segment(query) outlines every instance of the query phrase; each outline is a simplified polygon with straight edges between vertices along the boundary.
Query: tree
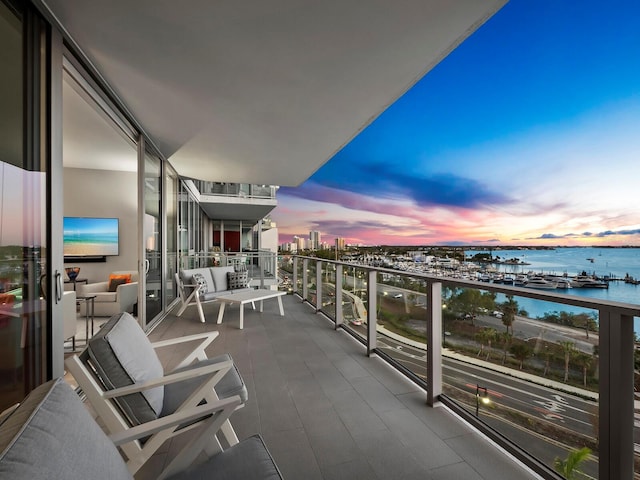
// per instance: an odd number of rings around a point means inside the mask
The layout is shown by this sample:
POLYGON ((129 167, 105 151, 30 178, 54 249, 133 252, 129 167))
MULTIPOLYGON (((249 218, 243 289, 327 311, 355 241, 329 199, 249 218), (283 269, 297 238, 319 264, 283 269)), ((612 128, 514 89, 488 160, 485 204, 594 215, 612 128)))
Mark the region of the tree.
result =
POLYGON ((569 376, 569 366, 571 357, 576 350, 575 343, 571 341, 562 341, 558 343, 562 348, 564 355, 565 365, 564 382, 567 383, 569 376))
POLYGON ((485 336, 487 343, 487 353, 486 360, 489 360, 490 354, 491 353, 492 341, 496 339, 497 338, 497 334, 498 332, 493 328, 485 328, 485 336))
POLYGON ((502 309, 503 313, 502 320, 503 326, 504 324, 508 333, 510 328, 513 336, 513 323, 515 320, 515 316, 518 311, 518 306, 517 301, 515 301, 512 295, 507 295, 507 301, 502 304, 502 309))
POLYGON ((581 353, 575 356, 578 364, 582 366, 583 374, 583 386, 587 387, 587 374, 589 369, 594 361, 594 357, 592 355, 581 353))
POLYGON ((531 355, 532 351, 531 347, 527 344, 523 343, 517 343, 510 346, 510 351, 519 362, 519 369, 522 370, 524 361, 531 355))
POLYGON ((557 457, 554 461, 554 466, 555 470, 568 480, 576 479, 576 474, 583 473, 579 469, 580 465, 588 458, 592 451, 587 447, 583 447, 583 448, 570 451, 565 461, 557 457))
POLYGON ((498 341, 502 344, 503 350, 502 365, 504 365, 506 361, 507 355, 507 353, 511 344, 512 336, 510 333, 506 332, 500 332, 498 335, 498 341))

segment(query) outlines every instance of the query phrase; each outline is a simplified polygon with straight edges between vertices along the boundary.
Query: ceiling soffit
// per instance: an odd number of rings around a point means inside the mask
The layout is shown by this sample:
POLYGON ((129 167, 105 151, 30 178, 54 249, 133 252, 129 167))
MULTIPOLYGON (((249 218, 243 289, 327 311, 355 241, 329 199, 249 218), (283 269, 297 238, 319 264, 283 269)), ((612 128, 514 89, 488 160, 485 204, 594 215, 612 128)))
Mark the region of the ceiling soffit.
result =
POLYGON ((46 0, 47 5, 181 176, 206 180, 295 186, 303 182, 506 2, 506 0, 377 0, 366 2, 351 0, 300 1, 192 0, 186 4, 153 0, 130 2, 124 0, 69 2, 62 0, 46 0))

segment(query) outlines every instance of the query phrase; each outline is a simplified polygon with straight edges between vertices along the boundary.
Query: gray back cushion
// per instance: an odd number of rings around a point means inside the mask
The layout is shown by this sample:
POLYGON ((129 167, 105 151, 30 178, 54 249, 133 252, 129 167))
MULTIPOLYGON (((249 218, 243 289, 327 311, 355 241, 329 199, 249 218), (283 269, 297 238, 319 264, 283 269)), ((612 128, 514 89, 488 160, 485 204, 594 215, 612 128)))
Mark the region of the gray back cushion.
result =
POLYGON ((227 266, 225 267, 210 267, 212 277, 215 284, 215 291, 219 292, 229 290, 228 285, 227 274, 234 272, 234 266, 227 266))
POLYGON ((0 426, 0 478, 16 480, 40 480, 51 479, 80 480, 128 480, 132 479, 121 456, 113 444, 91 417, 75 392, 60 378, 46 383, 35 389, 9 417, 0 426))
MULTIPOLYGON (((112 389, 160 378, 164 375, 162 366, 150 342, 134 318, 129 314, 125 312, 114 315, 89 341, 88 352, 92 364, 103 382, 106 389, 112 389)), ((158 418, 162 409, 165 388, 161 386, 138 393, 120 397, 116 400, 133 426, 158 418)))
POLYGON ((197 283, 193 278, 193 274, 199 274, 203 276, 206 283, 208 292, 215 292, 216 290, 214 279, 211 274, 210 268, 199 268, 197 269, 189 269, 181 270, 181 273, 180 273, 183 284, 192 285, 197 283))

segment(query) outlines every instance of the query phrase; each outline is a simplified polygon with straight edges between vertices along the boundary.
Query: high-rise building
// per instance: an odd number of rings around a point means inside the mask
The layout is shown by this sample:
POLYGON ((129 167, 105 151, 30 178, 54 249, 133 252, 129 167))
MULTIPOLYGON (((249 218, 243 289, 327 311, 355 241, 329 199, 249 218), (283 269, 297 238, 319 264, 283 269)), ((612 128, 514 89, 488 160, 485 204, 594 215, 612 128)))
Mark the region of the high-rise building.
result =
POLYGON ((335 246, 338 251, 346 250, 345 249, 345 239, 341 237, 337 237, 335 241, 335 246))
POLYGON ((321 235, 319 231, 310 231, 309 236, 309 249, 313 250, 317 250, 320 249, 321 243, 321 235))

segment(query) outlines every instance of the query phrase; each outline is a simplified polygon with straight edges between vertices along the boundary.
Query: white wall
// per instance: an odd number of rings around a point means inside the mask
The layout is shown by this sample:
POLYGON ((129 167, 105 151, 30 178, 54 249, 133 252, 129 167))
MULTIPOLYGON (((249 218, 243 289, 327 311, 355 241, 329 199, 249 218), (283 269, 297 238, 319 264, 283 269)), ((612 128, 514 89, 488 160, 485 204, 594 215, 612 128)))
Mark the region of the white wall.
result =
POLYGON ((279 244, 278 228, 271 228, 262 232, 260 249, 270 250, 272 252, 277 253, 279 244))
POLYGON ((106 256, 106 262, 88 263, 78 261, 65 263, 65 267, 77 266, 81 268, 79 278, 86 278, 91 282, 106 281, 111 271, 124 270, 137 270, 138 261, 137 250, 138 233, 137 214, 137 173, 106 170, 97 170, 70 168, 64 168, 64 216, 75 217, 106 217, 119 219, 119 256, 106 256))

